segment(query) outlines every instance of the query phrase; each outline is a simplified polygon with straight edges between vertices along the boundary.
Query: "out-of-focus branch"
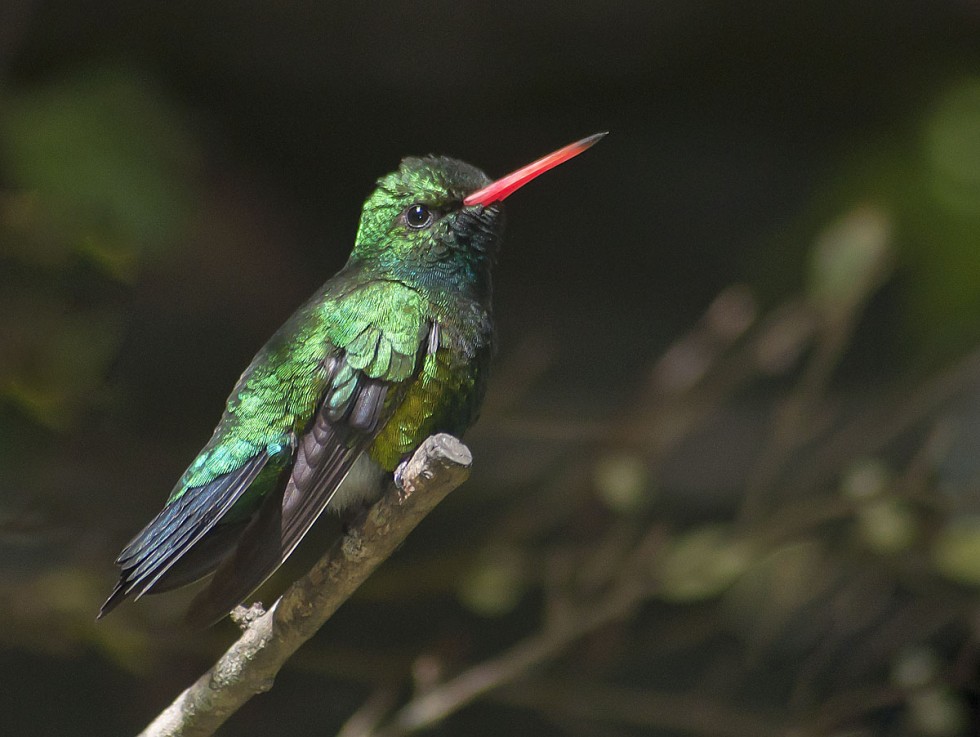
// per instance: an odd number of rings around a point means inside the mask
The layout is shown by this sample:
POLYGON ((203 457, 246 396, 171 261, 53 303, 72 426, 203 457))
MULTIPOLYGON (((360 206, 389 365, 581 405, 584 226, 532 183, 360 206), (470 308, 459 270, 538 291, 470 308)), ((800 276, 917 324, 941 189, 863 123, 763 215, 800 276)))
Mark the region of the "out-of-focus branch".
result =
POLYGON ((622 590, 600 602, 593 608, 580 612, 582 616, 565 618, 559 626, 539 632, 496 657, 470 668, 451 679, 419 693, 393 715, 390 721, 379 729, 363 733, 357 737, 399 737, 433 727, 446 717, 477 699, 481 695, 527 675, 533 667, 549 661, 560 655, 577 640, 601 627, 628 617, 645 597, 644 592, 631 588, 622 590))
POLYGON ((421 689, 405 704, 384 721, 378 719, 373 702, 369 702, 349 720, 340 733, 344 737, 401 737, 433 727, 445 718, 489 692, 526 677, 533 668, 560 656, 577 641, 607 625, 629 618, 641 604, 656 591, 656 582, 649 577, 649 561, 662 540, 659 531, 653 531, 638 542, 621 566, 610 572, 609 590, 600 597, 576 604, 567 601, 563 607, 552 607, 542 629, 499 655, 467 669, 452 678, 421 689), (353 725, 363 725, 363 729, 355 730, 353 725))
POLYGON ((872 206, 859 206, 822 234, 814 247, 809 300, 819 317, 820 325, 815 346, 792 392, 782 401, 773 418, 771 434, 748 477, 739 515, 742 522, 757 521, 762 518, 776 486, 796 452, 831 426, 833 417, 825 407, 828 384, 847 349, 867 302, 887 278, 892 262, 890 216, 872 206))
POLYGON ((713 697, 685 692, 671 693, 615 687, 603 683, 554 681, 532 678, 498 692, 495 698, 503 703, 560 715, 568 719, 621 724, 651 729, 676 731, 709 737, 787 737, 790 725, 785 715, 773 713, 755 713, 727 705, 713 697))
POLYGON ((830 437, 815 453, 811 463, 799 470, 792 480, 793 487, 802 495, 828 482, 839 470, 857 457, 879 452, 903 433, 926 420, 961 393, 968 390, 980 380, 980 350, 974 350, 951 366, 942 370, 920 387, 896 386, 876 406, 861 414, 830 437))
POLYGON ((352 594, 363 581, 400 545, 415 526, 450 492, 467 479, 472 460, 469 450, 452 436, 441 434, 428 438, 403 467, 400 474, 401 490, 392 489, 306 575, 291 586, 268 612, 261 613, 246 625, 243 633, 213 667, 186 690, 141 733, 143 737, 200 737, 211 734, 232 714, 255 694, 271 689, 276 675, 286 661, 352 594))

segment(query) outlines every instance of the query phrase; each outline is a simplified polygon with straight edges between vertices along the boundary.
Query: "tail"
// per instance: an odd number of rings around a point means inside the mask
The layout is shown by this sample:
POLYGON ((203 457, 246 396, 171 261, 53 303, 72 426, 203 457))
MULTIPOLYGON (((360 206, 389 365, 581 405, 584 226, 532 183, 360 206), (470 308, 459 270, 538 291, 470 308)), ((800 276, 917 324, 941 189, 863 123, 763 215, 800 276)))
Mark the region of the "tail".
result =
POLYGON ((247 521, 223 525, 218 524, 249 487, 267 463, 269 456, 263 451, 250 458, 236 470, 218 476, 205 485, 190 488, 170 503, 125 547, 115 562, 122 570, 115 587, 101 608, 98 618, 105 616, 132 593, 138 598, 146 593, 169 590, 201 578, 214 570, 233 548, 247 521))

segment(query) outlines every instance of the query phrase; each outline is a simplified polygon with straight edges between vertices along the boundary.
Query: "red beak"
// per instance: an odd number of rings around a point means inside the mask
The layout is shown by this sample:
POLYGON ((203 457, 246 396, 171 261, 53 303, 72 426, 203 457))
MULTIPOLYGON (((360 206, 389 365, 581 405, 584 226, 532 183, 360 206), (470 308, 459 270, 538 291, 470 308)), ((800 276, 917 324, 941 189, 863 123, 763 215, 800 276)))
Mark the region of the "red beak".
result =
POLYGON ((480 205, 485 206, 501 201, 520 188, 540 175, 585 151, 605 136, 608 132, 600 132, 579 140, 541 158, 499 179, 469 195, 464 199, 463 204, 467 206, 480 205))

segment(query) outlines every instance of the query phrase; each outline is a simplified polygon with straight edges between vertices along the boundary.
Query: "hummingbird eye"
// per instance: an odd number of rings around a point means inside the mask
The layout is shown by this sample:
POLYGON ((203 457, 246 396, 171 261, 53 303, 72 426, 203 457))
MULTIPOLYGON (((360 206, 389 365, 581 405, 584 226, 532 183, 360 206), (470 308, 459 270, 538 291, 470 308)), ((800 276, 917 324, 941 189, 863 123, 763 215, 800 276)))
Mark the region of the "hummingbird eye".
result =
POLYGON ((404 217, 408 226, 414 229, 422 229, 431 225, 434 219, 433 214, 427 206, 418 203, 410 206, 405 212, 404 217))

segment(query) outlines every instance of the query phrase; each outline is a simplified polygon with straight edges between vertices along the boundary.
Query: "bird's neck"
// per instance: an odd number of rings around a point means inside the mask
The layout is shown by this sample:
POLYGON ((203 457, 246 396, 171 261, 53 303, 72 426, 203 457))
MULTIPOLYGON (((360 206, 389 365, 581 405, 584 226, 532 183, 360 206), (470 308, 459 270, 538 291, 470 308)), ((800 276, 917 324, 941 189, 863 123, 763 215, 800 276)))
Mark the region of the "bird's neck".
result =
POLYGON ((484 305, 489 309, 492 297, 492 282, 489 266, 478 262, 449 259, 420 264, 416 262, 394 259, 387 261, 375 261, 369 262, 352 257, 341 273, 346 275, 354 282, 381 280, 396 281, 418 292, 434 304, 444 306, 448 309, 463 302, 484 305))

